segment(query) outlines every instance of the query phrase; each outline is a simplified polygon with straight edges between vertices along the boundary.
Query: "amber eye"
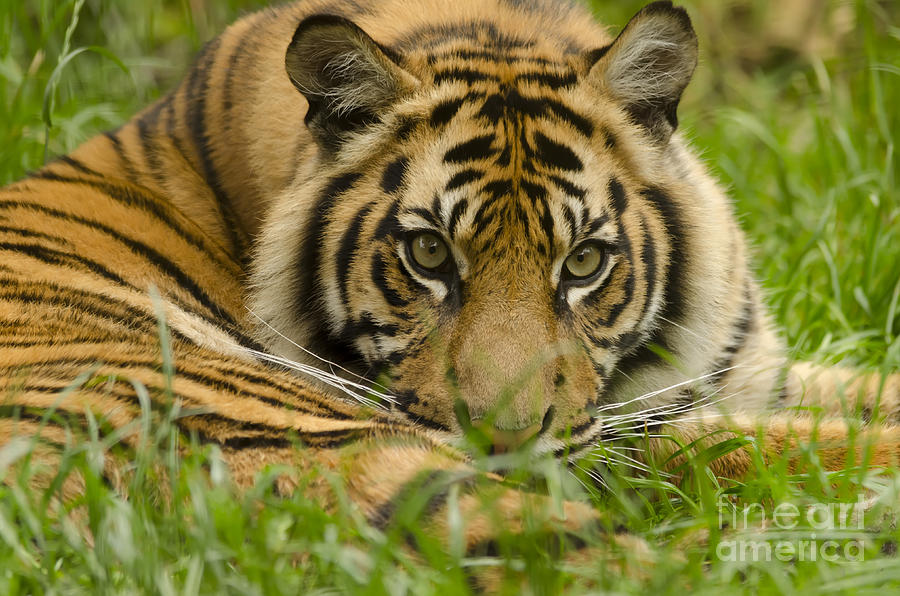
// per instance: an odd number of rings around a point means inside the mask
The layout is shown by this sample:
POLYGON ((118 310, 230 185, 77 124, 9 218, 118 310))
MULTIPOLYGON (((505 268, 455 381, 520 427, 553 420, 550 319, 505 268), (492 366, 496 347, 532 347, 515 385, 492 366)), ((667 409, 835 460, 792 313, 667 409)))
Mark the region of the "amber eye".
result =
POLYGON ((408 239, 409 252, 416 265, 428 272, 443 272, 449 264, 449 251, 443 240, 435 234, 427 232, 421 232, 413 235, 408 239))
POLYGON ((563 272, 563 278, 575 281, 579 281, 586 280, 600 271, 606 260, 606 252, 600 245, 588 242, 580 245, 568 256, 564 264, 563 272))

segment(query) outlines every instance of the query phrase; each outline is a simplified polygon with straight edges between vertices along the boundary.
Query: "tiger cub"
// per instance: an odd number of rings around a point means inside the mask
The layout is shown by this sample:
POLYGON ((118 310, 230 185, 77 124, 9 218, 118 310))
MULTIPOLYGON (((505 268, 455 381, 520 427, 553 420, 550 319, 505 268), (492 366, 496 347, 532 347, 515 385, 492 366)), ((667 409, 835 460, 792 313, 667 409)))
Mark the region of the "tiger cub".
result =
MULTIPOLYGON (((746 243, 728 199, 677 132, 677 105, 697 63, 697 41, 686 11, 658 1, 641 10, 613 40, 579 5, 546 1, 470 0, 301 1, 246 16, 206 46, 180 87, 117 130, 103 134, 0 193, 0 391, 9 396, 0 419, 0 443, 20 435, 42 437, 40 454, 51 466, 69 431, 47 420, 47 411, 59 411, 86 426, 86 407, 121 430, 143 412, 137 385, 147 387, 155 404, 174 394, 191 414, 176 420, 184 432, 219 445, 240 486, 266 463, 299 461, 290 436, 306 445, 300 465, 324 465, 345 475, 350 494, 372 522, 383 523, 407 484, 429 471, 471 471, 458 439, 477 436, 491 454, 526 449, 573 459, 598 444, 658 429, 698 438, 719 424, 753 433, 760 413, 802 403, 840 412, 839 385, 883 413, 895 413, 899 383, 789 365, 751 272, 746 243), (160 368, 159 316, 170 328, 173 377, 160 368), (666 426, 688 415, 693 426, 666 426)), ((784 446, 806 422, 765 414, 768 445, 784 446)), ((741 450, 713 464, 717 472, 739 477, 751 463, 741 450)), ((883 429, 877 464, 896 454, 896 432, 883 429)), ((501 506, 515 520, 522 494, 510 488, 501 506)), ((565 517, 573 527, 594 515, 572 502, 565 517)), ((107 460, 110 482, 120 482, 120 460, 107 460)), ((840 440, 844 423, 833 422, 825 434, 840 440)), ((830 450, 827 465, 841 467, 844 454, 830 450)), ((77 481, 63 489, 77 495, 77 481)))

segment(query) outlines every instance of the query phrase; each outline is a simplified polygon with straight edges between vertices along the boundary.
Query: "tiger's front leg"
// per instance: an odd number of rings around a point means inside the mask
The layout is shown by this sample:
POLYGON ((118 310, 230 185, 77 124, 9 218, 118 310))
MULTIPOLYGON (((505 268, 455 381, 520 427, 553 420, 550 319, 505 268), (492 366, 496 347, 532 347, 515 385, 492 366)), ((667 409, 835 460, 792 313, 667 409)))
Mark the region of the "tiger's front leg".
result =
MULTIPOLYGON (((855 466, 886 468, 894 467, 900 459, 900 425, 896 422, 900 403, 900 374, 884 374, 841 367, 830 367, 807 362, 794 363, 788 372, 784 390, 771 410, 760 412, 714 413, 686 425, 676 424, 666 427, 662 434, 669 434, 684 445, 696 442, 699 450, 727 437, 749 437, 754 441, 744 448, 732 451, 709 463, 717 476, 738 480, 743 479, 754 467, 754 450, 764 463, 786 458, 790 472, 801 472, 810 451, 800 449, 810 447, 825 471, 839 471, 855 466)), ((672 442, 653 439, 655 455, 672 455, 675 449, 672 442)))

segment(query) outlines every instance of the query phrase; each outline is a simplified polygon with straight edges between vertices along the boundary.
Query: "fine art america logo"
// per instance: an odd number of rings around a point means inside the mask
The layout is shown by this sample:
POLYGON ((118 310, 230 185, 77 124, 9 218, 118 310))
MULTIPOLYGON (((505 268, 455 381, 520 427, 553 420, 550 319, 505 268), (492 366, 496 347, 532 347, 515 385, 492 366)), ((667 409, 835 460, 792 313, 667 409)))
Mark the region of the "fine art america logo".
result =
POLYGON ((722 496, 718 503, 719 528, 726 532, 716 548, 717 558, 724 561, 749 562, 784 561, 862 561, 864 556, 864 519, 865 505, 861 494, 855 503, 817 503, 801 506, 790 503, 781 503, 768 512, 758 502, 739 507, 722 496))

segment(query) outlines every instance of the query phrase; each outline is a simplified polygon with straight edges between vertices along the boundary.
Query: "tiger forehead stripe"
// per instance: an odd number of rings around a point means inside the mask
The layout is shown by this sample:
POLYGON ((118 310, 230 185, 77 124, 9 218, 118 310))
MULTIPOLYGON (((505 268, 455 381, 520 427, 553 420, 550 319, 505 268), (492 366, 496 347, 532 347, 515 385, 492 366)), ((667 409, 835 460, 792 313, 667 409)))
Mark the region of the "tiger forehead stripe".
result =
MULTIPOLYGON (((521 115, 533 118, 545 118, 551 116, 570 126, 583 136, 590 138, 594 133, 594 125, 589 119, 555 98, 544 96, 530 96, 522 95, 517 88, 503 86, 499 91, 491 93, 480 91, 470 91, 463 96, 444 100, 433 107, 428 122, 435 127, 446 125, 455 117, 466 103, 483 102, 477 114, 495 125, 503 118, 515 115, 521 115)), ((611 133, 606 138, 607 144, 615 143, 611 133)), ((530 74, 522 80, 530 80, 530 74)))
POLYGON ((450 212, 449 220, 447 224, 447 231, 451 238, 454 238, 456 234, 456 229, 469 204, 467 199, 464 198, 455 203, 450 212))
POLYGON ((570 71, 560 74, 556 73, 535 71, 535 72, 522 73, 515 76, 515 81, 518 83, 523 82, 534 83, 556 90, 574 85, 577 81, 577 77, 574 72, 570 71))
POLYGON ((576 171, 580 171, 584 168, 582 162, 572 150, 565 145, 552 140, 539 131, 534 133, 534 138, 536 145, 533 157, 542 162, 546 165, 564 170, 576 171))
POLYGON ((444 158, 444 163, 462 163, 475 160, 484 159, 490 156, 497 152, 491 147, 496 137, 492 134, 488 134, 473 138, 467 141, 457 144, 445 153, 444 158))
POLYGON ((428 65, 433 65, 442 60, 462 60, 466 61, 481 60, 516 64, 520 63, 566 68, 565 64, 548 58, 523 54, 518 54, 507 51, 480 49, 461 48, 429 54, 426 59, 428 65))
POLYGON ((454 174, 445 186, 444 190, 447 192, 466 185, 484 176, 485 172, 481 170, 471 168, 467 168, 454 174))
POLYGON ((391 194, 398 190, 402 184, 405 174, 407 170, 409 161, 406 156, 400 156, 389 164, 384 171, 381 182, 381 188, 385 194, 391 194))
POLYGON ((608 186, 609 194, 613 204, 613 208, 617 216, 621 216, 625 211, 628 205, 628 200, 623 187, 619 181, 614 177, 609 180, 608 186))

